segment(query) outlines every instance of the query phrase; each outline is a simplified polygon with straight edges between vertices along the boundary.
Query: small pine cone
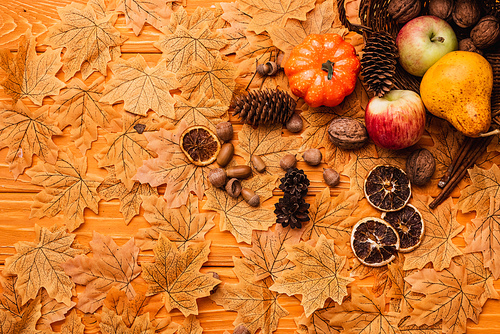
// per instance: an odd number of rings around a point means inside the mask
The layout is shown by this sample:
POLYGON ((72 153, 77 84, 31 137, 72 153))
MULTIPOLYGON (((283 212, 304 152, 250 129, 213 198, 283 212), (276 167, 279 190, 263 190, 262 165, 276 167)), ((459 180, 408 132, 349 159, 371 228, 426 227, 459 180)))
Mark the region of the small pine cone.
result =
POLYGON ((276 222, 280 224, 284 227, 290 226, 292 228, 301 228, 303 223, 310 220, 309 215, 309 210, 310 204, 306 203, 304 198, 299 196, 299 197, 288 194, 285 194, 284 197, 280 198, 278 203, 275 204, 275 208, 274 213, 276 214, 277 218, 276 222))
POLYGON ((377 96, 381 97, 390 90, 393 85, 393 79, 396 70, 397 54, 398 53, 394 38, 389 33, 382 31, 378 32, 374 32, 368 39, 363 50, 364 54, 361 60, 361 73, 370 91, 374 92, 377 96))
POLYGON ((300 170, 294 167, 288 170, 284 177, 280 179, 281 183, 279 187, 285 194, 289 194, 293 196, 304 197, 307 193, 310 182, 303 170, 300 170))
POLYGON ((233 104, 234 110, 233 116, 237 116, 245 123, 256 126, 262 124, 266 125, 277 124, 279 123, 284 125, 291 117, 295 110, 296 102, 289 94, 282 90, 276 89, 267 89, 263 91, 259 90, 252 91, 245 95, 239 96, 236 99, 233 104))

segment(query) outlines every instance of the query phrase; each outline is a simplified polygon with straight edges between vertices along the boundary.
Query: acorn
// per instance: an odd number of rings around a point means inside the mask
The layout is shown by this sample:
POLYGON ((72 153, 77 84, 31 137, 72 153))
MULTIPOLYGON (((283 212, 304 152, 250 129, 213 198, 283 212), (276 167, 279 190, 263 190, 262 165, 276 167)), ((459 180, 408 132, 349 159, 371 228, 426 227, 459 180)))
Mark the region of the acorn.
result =
POLYGON ((232 124, 229 122, 221 122, 216 125, 216 133, 220 140, 227 142, 231 140, 233 136, 234 131, 233 130, 232 124))
POLYGON ((255 169, 260 173, 261 173, 266 169, 266 165, 265 163, 260 156, 256 155, 252 155, 251 160, 252 163, 255 169))
POLYGON ((286 125, 287 130, 288 130, 293 133, 297 133, 303 130, 303 121, 300 115, 296 113, 295 112, 287 122, 286 125))
POLYGON ((234 329, 233 334, 250 334, 251 332, 242 324, 240 324, 234 329))
POLYGON ((250 206, 255 207, 259 206, 260 202, 260 197, 252 190, 247 188, 243 188, 241 191, 241 194, 244 199, 250 206))
POLYGON ((303 153, 303 158, 305 162, 312 166, 315 166, 320 164, 322 159, 322 154, 320 150, 316 148, 310 148, 303 153))
POLYGON ((222 168, 213 168, 208 174, 208 179, 211 184, 215 187, 221 187, 225 185, 227 177, 226 171, 222 168))
POLYGON ((297 160, 296 161, 296 156, 292 154, 287 154, 281 158, 280 163, 281 168, 285 170, 285 171, 296 166, 297 160))
POLYGON ((340 182, 340 177, 339 173, 335 170, 331 168, 326 168, 328 169, 324 169, 323 173, 323 177, 326 183, 329 187, 333 187, 337 186, 340 182))
POLYGON ((269 61, 264 64, 261 64, 257 65, 257 73, 258 73, 263 76, 271 76, 276 74, 280 68, 280 67, 276 62, 272 61, 269 61))
POLYGON ((236 165, 238 166, 234 166, 227 168, 226 172, 228 177, 232 178, 236 178, 243 179, 250 177, 252 174, 252 170, 249 166, 245 165, 236 165))
POLYGON ((232 159, 234 152, 234 147, 232 143, 228 142, 227 142, 222 145, 218 155, 217 156, 217 162, 221 167, 225 167, 232 159))
POLYGON ((236 198, 241 194, 242 186, 240 180, 236 178, 231 178, 227 183, 225 187, 226 191, 230 197, 236 198))

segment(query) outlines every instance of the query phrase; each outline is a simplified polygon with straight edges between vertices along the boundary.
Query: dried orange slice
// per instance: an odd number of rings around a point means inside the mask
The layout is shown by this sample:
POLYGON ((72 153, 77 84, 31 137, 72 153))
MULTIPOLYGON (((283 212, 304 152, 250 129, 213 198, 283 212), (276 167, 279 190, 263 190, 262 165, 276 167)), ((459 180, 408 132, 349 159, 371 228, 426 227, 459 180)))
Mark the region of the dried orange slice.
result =
POLYGON ((364 187, 365 196, 370 204, 381 211, 390 212, 402 209, 407 203, 411 195, 411 187, 409 178, 403 170, 395 166, 379 165, 372 169, 365 180, 364 187))
POLYGON ((397 254, 399 247, 399 237, 395 229, 383 220, 375 217, 368 217, 360 220, 353 228, 351 236, 351 247, 356 257, 364 264, 368 266, 377 267, 382 266, 394 260, 397 254))
POLYGON ((215 161, 221 148, 221 144, 216 134, 206 127, 201 125, 196 125, 188 128, 181 134, 180 141, 180 148, 192 164, 199 166, 205 166, 215 161))
POLYGON ((410 252, 419 246, 423 238, 425 227, 422 216, 418 210, 411 204, 408 204, 400 210, 393 212, 384 212, 381 217, 385 221, 393 227, 398 234, 400 241, 399 252, 410 252))

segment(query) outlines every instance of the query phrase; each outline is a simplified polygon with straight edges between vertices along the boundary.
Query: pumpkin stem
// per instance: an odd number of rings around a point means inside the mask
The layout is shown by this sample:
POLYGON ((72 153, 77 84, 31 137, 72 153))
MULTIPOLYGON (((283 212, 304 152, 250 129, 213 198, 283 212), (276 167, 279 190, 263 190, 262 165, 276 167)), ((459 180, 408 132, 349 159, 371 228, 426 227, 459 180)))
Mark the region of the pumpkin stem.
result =
POLYGON ((326 62, 322 64, 322 70, 328 73, 327 75, 327 79, 330 80, 332 79, 333 75, 333 67, 334 63, 329 60, 326 61, 326 62))

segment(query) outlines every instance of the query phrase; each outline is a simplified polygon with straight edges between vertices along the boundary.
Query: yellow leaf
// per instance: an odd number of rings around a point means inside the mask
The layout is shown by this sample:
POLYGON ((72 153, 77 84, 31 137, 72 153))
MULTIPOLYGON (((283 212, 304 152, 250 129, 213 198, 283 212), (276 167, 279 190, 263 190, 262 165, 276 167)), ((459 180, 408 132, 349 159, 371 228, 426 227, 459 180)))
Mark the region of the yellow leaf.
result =
POLYGON ((226 113, 228 109, 228 105, 223 105, 220 100, 207 98, 208 97, 201 93, 192 96, 189 100, 187 100, 178 95, 174 96, 176 101, 175 106, 175 121, 179 122, 183 119, 187 125, 204 125, 215 131, 217 123, 221 122, 227 119, 226 113))
POLYGON ((225 284, 219 287, 215 293, 209 297, 218 305, 223 306, 225 310, 234 311, 238 312, 238 316, 233 323, 234 325, 243 324, 251 333, 255 333, 260 327, 262 334, 270 334, 277 329, 279 319, 288 315, 288 312, 278 303, 278 294, 268 289, 273 281, 269 278, 255 282, 253 268, 250 264, 239 258, 233 257, 234 266, 233 270, 239 280, 239 284, 225 284))
POLYGON ((5 73, 4 79, 1 84, 4 88, 7 94, 11 96, 16 103, 20 98, 28 97, 34 104, 42 106, 42 99, 46 96, 59 94, 60 89, 64 87, 64 83, 55 77, 62 65, 60 58, 60 49, 56 50, 49 48, 42 54, 38 57, 35 48, 36 44, 34 36, 32 37, 31 30, 27 30, 25 34, 20 36, 18 52, 14 55, 7 49, 0 49, 0 67, 5 73))
POLYGON ((164 25, 166 25, 173 11, 171 2, 167 2, 163 0, 114 0, 107 8, 114 8, 115 11, 125 15, 125 20, 127 28, 131 28, 136 36, 140 34, 145 23, 148 23, 160 31, 164 25))
POLYGON ((39 296, 37 298, 31 301, 24 311, 20 319, 16 319, 8 312, 0 310, 0 333, 11 334, 15 334, 19 333, 26 334, 37 334, 40 332, 35 329, 36 324, 39 319, 41 314, 40 311, 41 305, 39 296))
POLYGON ((85 81, 95 69, 105 76, 107 75, 107 63, 113 59, 120 57, 120 51, 118 46, 122 45, 125 40, 113 26, 116 20, 117 16, 111 14, 104 16, 95 10, 90 3, 86 6, 75 3, 58 9, 58 13, 61 21, 50 28, 45 43, 52 46, 60 48, 66 48, 63 59, 64 64, 63 71, 65 74, 65 81, 69 80, 75 73, 81 69, 82 76, 85 81))
POLYGON ((52 217, 62 212, 67 220, 66 225, 69 231, 73 231, 84 222, 84 211, 87 207, 97 214, 99 198, 96 190, 101 181, 96 177, 90 177, 86 175, 87 167, 87 157, 75 158, 69 149, 59 152, 59 157, 55 165, 47 164, 38 164, 26 172, 31 178, 31 184, 43 186, 43 190, 35 196, 35 200, 31 208, 31 213, 30 217, 52 217))
POLYGON ((486 170, 476 166, 468 170, 471 180, 471 184, 461 191, 458 203, 458 208, 464 213, 473 211, 479 208, 488 208, 493 198, 499 197, 500 191, 500 169, 495 163, 490 169, 486 170))
POLYGON ((314 312, 311 316, 307 317, 304 313, 298 318, 295 319, 298 327, 297 334, 340 334, 341 329, 337 327, 337 328, 330 325, 330 320, 328 317, 328 311, 335 307, 336 303, 332 300, 328 299, 324 307, 314 312))
POLYGON ((192 314, 197 315, 198 311, 196 300, 203 297, 209 296, 211 291, 220 281, 216 279, 210 274, 203 274, 199 272, 200 268, 208 258, 210 242, 208 241, 189 245, 185 251, 180 251, 176 248, 174 243, 169 241, 166 237, 161 234, 153 250, 155 255, 155 263, 145 263, 142 265, 143 269, 143 278, 149 285, 147 295, 152 295, 160 293, 163 295, 167 312, 175 308, 180 310, 184 316, 188 316, 192 314))
POLYGON ((244 180, 241 185, 245 188, 252 189, 256 194, 260 196, 260 205, 257 207, 250 207, 241 197, 235 198, 229 196, 226 191, 218 188, 212 187, 206 193, 208 199, 203 208, 205 210, 212 210, 217 211, 220 215, 220 221, 219 226, 221 231, 227 231, 231 232, 238 242, 251 243, 252 233, 253 230, 266 230, 275 223, 276 217, 273 211, 264 207, 262 203, 266 200, 272 197, 272 191, 275 187, 277 177, 269 176, 260 177, 256 176, 249 180, 244 180))
POLYGON ((77 304, 75 302, 71 301, 69 305, 62 303, 57 302, 56 300, 50 297, 45 289, 40 289, 40 302, 42 306, 40 310, 41 314, 40 318, 37 323, 37 328, 47 330, 51 330, 51 324, 65 319, 64 315, 70 310, 77 304))
POLYGON ((169 71, 165 67, 165 61, 161 60, 154 68, 148 67, 142 55, 138 54, 135 58, 128 60, 119 59, 115 62, 109 65, 115 76, 105 85, 105 89, 100 101, 113 104, 119 101, 124 101, 124 109, 134 114, 146 116, 149 109, 153 110, 160 116, 165 116, 170 118, 174 118, 174 105, 175 101, 169 92, 179 87, 175 74, 169 71))
POLYGON ((206 24, 210 30, 214 31, 221 28, 225 27, 225 21, 221 18, 222 12, 221 10, 216 10, 214 11, 209 8, 203 7, 197 7, 193 13, 189 15, 184 7, 179 7, 172 15, 170 19, 170 23, 162 31, 167 34, 170 33, 174 33, 178 26, 182 26, 187 29, 193 31, 197 29, 201 29, 206 24))
POLYGON ((78 315, 75 309, 73 309, 70 314, 66 317, 66 319, 64 323, 61 327, 61 334, 83 334, 85 329, 85 327, 82 322, 81 318, 78 315))
POLYGON ((61 132, 55 125, 53 120, 49 117, 47 108, 43 107, 34 112, 28 109, 22 101, 18 101, 15 105, 9 107, 0 102, 0 149, 8 146, 9 150, 6 157, 6 161, 9 165, 9 169, 12 173, 15 179, 24 172, 25 168, 32 166, 32 158, 34 154, 47 163, 53 164, 57 161, 58 147, 52 140, 52 136, 61 134, 61 132))
POLYGON ((15 246, 17 253, 6 259, 5 266, 7 273, 19 275, 14 286, 21 296, 22 304, 24 304, 30 299, 35 298, 41 288, 45 288, 50 296, 60 302, 70 306, 74 284, 70 278, 64 271, 62 267, 63 263, 81 252, 71 247, 76 235, 65 232, 65 228, 59 228, 55 225, 51 230, 35 225, 35 230, 36 238, 35 242, 17 242, 15 246))
POLYGON ((301 304, 307 317, 311 316, 314 311, 323 307, 327 299, 330 298, 341 305, 344 297, 348 295, 347 290, 347 285, 355 280, 342 275, 347 258, 338 256, 334 250, 334 242, 323 235, 319 237, 315 248, 303 242, 295 246, 287 247, 288 257, 295 264, 295 268, 291 271, 283 274, 270 289, 281 293, 285 293, 290 296, 300 294, 302 298, 301 304))
POLYGON ((113 310, 103 307, 101 318, 99 325, 103 334, 128 334, 132 333, 151 334, 155 334, 155 329, 149 318, 149 314, 144 314, 136 318, 130 328, 126 326, 121 316, 116 314, 113 310))
POLYGON ((177 333, 180 334, 202 334, 203 330, 198 319, 193 315, 189 315, 184 321, 181 327, 180 326, 177 333))

